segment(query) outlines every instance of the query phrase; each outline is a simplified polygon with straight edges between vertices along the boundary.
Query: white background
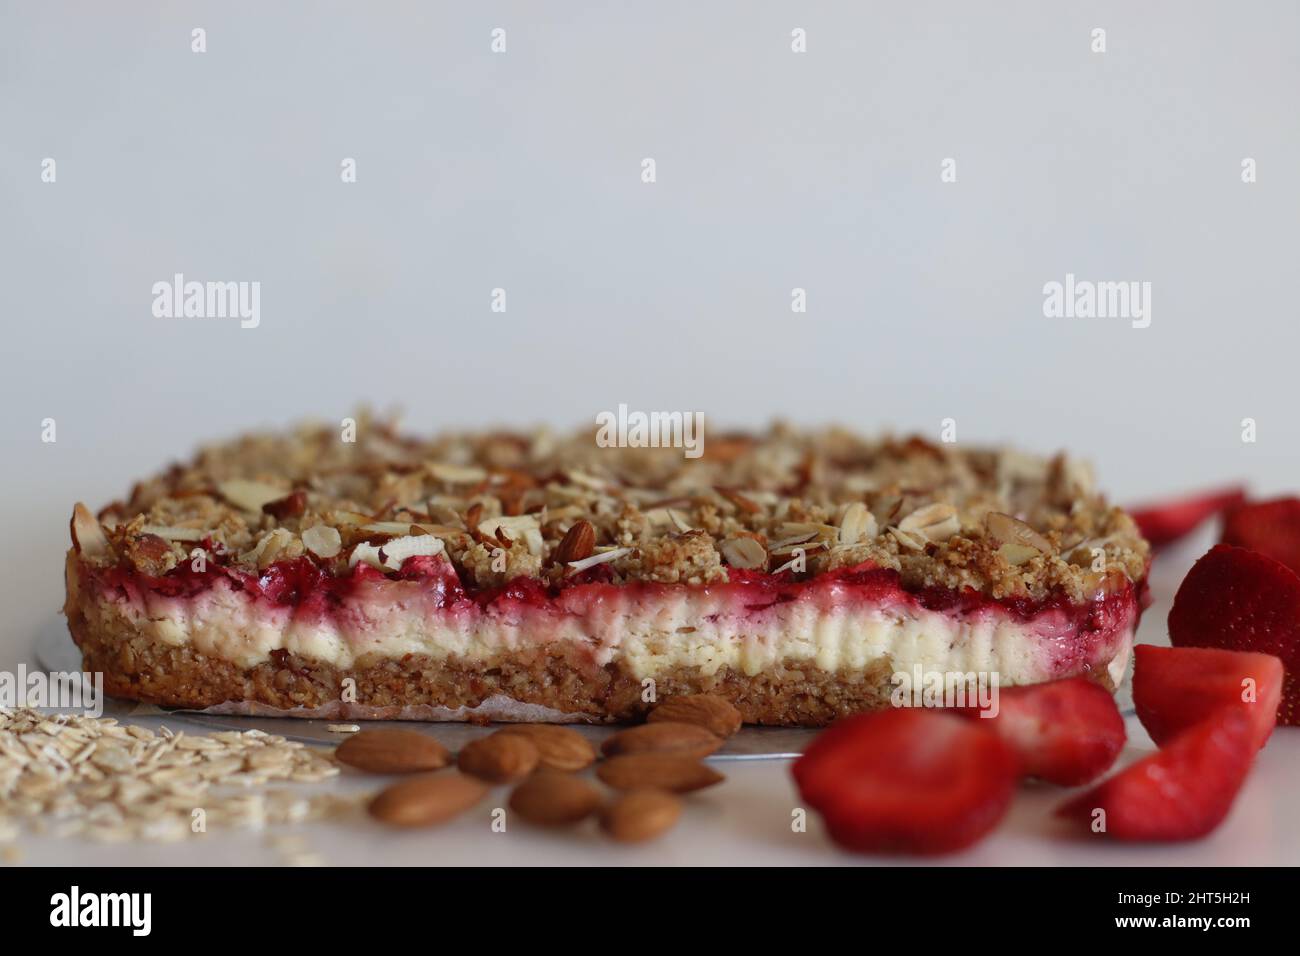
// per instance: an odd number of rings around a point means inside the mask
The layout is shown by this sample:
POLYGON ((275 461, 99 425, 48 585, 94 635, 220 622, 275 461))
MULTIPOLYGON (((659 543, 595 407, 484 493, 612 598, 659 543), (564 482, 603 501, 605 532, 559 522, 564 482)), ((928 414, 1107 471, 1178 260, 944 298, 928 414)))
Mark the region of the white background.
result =
POLYGON ((5 298, 0 408, 0 593, 5 611, 0 663, 9 667, 60 603, 70 503, 101 504, 202 440, 307 416, 338 419, 361 402, 405 408, 407 427, 423 430, 490 423, 578 425, 615 406, 704 411, 715 425, 761 425, 773 417, 936 433, 943 417, 956 418, 961 441, 1008 440, 1044 453, 1065 446, 1090 459, 1121 502, 1243 478, 1262 493, 1294 489, 1300 426, 1295 411, 1300 133, 1300 7, 1293 3, 909 4, 678 2, 646 4, 0 3, 0 8, 0 272, 5 298), (153 318, 151 285, 179 271, 191 279, 261 281, 262 323, 153 318), (1084 279, 1150 281, 1153 322, 1044 318, 1042 286, 1070 272, 1084 279), (809 313, 791 314, 790 290, 808 289, 809 313), (507 288, 508 313, 489 311, 491 289, 507 288), (658 183, 640 182, 641 158, 656 158, 658 183), (508 53, 490 52, 492 28, 507 29, 508 53), (1258 420, 1258 443, 1241 443, 1242 418, 1258 420), (342 158, 356 158, 359 182, 340 182, 342 158), (808 53, 790 52, 792 28, 807 30, 808 53), (1241 183, 1242 158, 1258 161, 1258 183, 1241 183), (192 28, 207 29, 207 53, 190 52, 192 28), (1107 29, 1107 53, 1090 52, 1092 28, 1107 29), (957 159, 958 182, 939 181, 943 158, 957 159), (43 158, 57 160, 57 183, 40 181, 43 158), (57 443, 40 442, 44 418, 57 420, 57 443))

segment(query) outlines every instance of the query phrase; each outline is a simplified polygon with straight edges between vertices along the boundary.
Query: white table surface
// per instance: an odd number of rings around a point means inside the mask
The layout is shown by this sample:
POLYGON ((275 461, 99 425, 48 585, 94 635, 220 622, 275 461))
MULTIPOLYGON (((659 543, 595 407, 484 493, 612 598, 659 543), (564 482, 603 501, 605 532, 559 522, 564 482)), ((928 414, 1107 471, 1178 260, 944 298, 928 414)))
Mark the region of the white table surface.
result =
MULTIPOLYGON (((576 831, 550 833, 508 820, 503 834, 491 830, 492 809, 505 805, 504 787, 465 817, 435 830, 392 833, 358 814, 356 818, 266 831, 216 831, 177 845, 96 845, 46 836, 23 836, 18 840, 23 864, 152 865, 215 865, 284 864, 290 859, 269 836, 291 832, 302 835, 308 851, 327 865, 786 865, 905 864, 913 861, 860 857, 840 852, 827 840, 814 813, 804 834, 792 831, 792 811, 800 804, 790 777, 788 760, 719 762, 726 783, 690 797, 679 827, 657 843, 629 848, 607 842, 590 822, 576 831)), ((957 865, 1293 865, 1300 862, 1300 824, 1294 811, 1300 780, 1300 728, 1279 728, 1261 756, 1226 824, 1204 841, 1174 846, 1126 846, 1078 835, 1052 817, 1052 810, 1068 792, 1049 785, 1023 788, 1006 819, 991 837, 967 852, 938 860, 957 865)), ((1140 639, 1160 643, 1172 590, 1186 565, 1213 540, 1209 530, 1162 560, 1152 576, 1157 600, 1145 616, 1140 639)), ((332 788, 358 793, 375 789, 381 780, 347 770, 335 781, 303 789, 332 788)), ((1127 718, 1130 739, 1120 763, 1138 759, 1153 746, 1134 716, 1127 718)), ((15 667, 24 643, 9 632, 0 666, 15 667)), ((186 717, 144 718, 148 725, 186 726, 186 717)))

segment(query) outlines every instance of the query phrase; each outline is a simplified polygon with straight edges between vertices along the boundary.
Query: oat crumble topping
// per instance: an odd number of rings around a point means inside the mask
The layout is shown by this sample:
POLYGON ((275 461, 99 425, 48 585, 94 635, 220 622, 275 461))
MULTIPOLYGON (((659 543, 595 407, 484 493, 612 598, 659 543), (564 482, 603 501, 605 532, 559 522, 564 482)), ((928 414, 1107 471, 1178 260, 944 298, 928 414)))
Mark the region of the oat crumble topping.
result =
POLYGON ((592 431, 561 437, 551 432, 450 434, 427 440, 405 437, 391 423, 361 416, 354 442, 342 442, 338 428, 307 424, 285 434, 255 434, 202 449, 194 459, 137 484, 126 501, 111 503, 95 517, 79 505, 72 531, 83 560, 102 567, 121 562, 151 576, 165 575, 203 548, 205 560, 256 570, 305 555, 335 576, 361 561, 390 573, 411 555, 446 555, 467 587, 493 588, 520 577, 539 577, 554 585, 595 564, 615 583, 639 581, 698 584, 725 581, 733 569, 787 573, 798 579, 868 561, 899 571, 905 587, 973 588, 995 599, 1063 594, 1076 601, 1145 576, 1150 551, 1129 516, 1095 492, 1088 469, 1063 454, 1043 460, 1009 450, 932 444, 920 438, 867 440, 842 429, 798 430, 778 423, 762 434, 709 435, 701 459, 686 459, 679 449, 598 448, 592 431))

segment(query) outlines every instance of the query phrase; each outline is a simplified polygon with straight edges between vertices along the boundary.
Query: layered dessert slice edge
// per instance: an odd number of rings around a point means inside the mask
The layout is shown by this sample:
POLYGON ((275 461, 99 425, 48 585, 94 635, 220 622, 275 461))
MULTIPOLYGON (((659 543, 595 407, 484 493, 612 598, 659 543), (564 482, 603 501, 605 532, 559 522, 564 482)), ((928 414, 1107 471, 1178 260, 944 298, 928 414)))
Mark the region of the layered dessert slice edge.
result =
POLYGON ((417 442, 375 423, 368 439, 349 445, 325 428, 249 438, 213 448, 133 490, 131 497, 94 514, 78 505, 67 566, 69 626, 89 669, 103 672, 109 693, 166 705, 332 717, 633 720, 661 695, 710 691, 731 699, 749 722, 812 726, 889 703, 900 673, 986 673, 1013 685, 1084 673, 1111 687, 1121 679, 1144 596, 1148 549, 1127 516, 1093 492, 1087 474, 1063 455, 1044 461, 1001 450, 960 450, 915 439, 868 441, 837 431, 727 435, 693 462, 672 449, 601 449, 587 436, 481 434, 417 442))

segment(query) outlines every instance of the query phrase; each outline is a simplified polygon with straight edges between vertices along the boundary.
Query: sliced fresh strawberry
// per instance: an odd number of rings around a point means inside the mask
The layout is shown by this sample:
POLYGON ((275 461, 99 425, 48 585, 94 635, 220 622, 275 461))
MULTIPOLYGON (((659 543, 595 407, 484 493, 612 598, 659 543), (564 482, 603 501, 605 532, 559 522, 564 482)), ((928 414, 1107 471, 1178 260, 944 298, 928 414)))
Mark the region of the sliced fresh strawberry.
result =
POLYGON ((1206 521, 1223 512, 1242 503, 1246 499, 1242 487, 1231 487, 1163 503, 1126 509, 1137 524, 1142 534, 1155 549, 1172 543, 1188 535, 1206 521))
POLYGON ((1179 733, 1223 707, 1238 707, 1244 710, 1251 720, 1258 749, 1263 747, 1276 723, 1284 676, 1283 664, 1275 655, 1195 647, 1169 648, 1143 644, 1135 647, 1133 694, 1137 715, 1155 743, 1160 747, 1179 733))
POLYGON ((1122 841, 1175 841, 1196 839, 1213 831, 1225 818, 1251 766, 1256 749, 1252 722, 1242 710, 1226 707, 1174 738, 1165 748, 1141 760, 1057 809, 1057 815, 1084 823, 1093 831, 1122 841))
POLYGON ((1285 671, 1277 722, 1284 725, 1300 725, 1300 576, 1273 559, 1254 552, 1226 545, 1217 545, 1194 565, 1178 590, 1168 621, 1170 640, 1175 647, 1213 647, 1269 654, 1280 658, 1285 671))
POLYGON ((935 854, 959 850, 976 842, 993 828, 1007 810, 1017 785, 1018 767, 1014 753, 995 733, 950 714, 921 709, 901 708, 842 719, 820 735, 794 765, 792 771, 803 799, 823 816, 832 838, 842 847, 861 852, 935 854))
POLYGON ((1300 575, 1300 499, 1291 497, 1245 504, 1230 510, 1225 517, 1221 542, 1258 552, 1275 559, 1300 575))
POLYGON ((961 714, 988 725, 1017 753, 1024 774, 1062 785, 1079 785, 1093 780, 1111 766, 1124 745, 1126 734, 1123 719, 1111 693, 1088 678, 1075 677, 1042 684, 1001 689, 998 695, 998 711, 994 717, 980 717, 977 708, 965 709, 961 714))

